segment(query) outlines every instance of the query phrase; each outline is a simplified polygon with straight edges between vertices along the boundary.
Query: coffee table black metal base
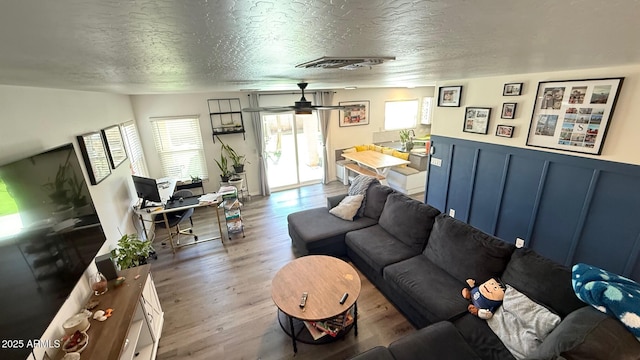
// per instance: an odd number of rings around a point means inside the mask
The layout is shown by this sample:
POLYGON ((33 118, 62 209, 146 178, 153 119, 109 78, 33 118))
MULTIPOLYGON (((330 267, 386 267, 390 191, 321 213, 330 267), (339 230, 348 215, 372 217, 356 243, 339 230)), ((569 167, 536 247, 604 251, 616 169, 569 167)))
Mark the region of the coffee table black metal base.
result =
POLYGON ((357 302, 353 304, 354 310, 354 319, 353 323, 338 332, 337 336, 326 335, 316 340, 312 336, 306 327, 303 321, 288 315, 278 309, 278 320, 281 327, 286 334, 292 338, 292 341, 294 353, 297 353, 297 342, 308 344, 316 345, 330 343, 344 337, 353 327, 354 331, 354 336, 358 336, 357 321, 358 316, 357 311, 357 302))

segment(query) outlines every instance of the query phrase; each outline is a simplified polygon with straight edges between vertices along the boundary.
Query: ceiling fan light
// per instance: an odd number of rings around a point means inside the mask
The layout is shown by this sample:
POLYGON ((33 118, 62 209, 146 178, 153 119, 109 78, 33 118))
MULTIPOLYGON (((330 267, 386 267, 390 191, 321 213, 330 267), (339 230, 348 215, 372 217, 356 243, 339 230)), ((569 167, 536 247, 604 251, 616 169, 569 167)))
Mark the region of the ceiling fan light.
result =
POLYGON ((312 109, 296 109, 295 112, 296 115, 311 115, 312 113, 312 109))

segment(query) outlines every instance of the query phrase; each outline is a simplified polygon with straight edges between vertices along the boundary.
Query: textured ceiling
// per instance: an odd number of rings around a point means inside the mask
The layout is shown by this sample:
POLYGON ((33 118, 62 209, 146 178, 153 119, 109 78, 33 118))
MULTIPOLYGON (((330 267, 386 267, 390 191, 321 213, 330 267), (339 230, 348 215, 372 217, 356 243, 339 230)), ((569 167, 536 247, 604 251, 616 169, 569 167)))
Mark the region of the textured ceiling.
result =
POLYGON ((9 0, 0 2, 0 84, 18 85, 139 94, 215 91, 296 89, 295 83, 304 80, 310 83, 309 89, 339 88, 346 86, 370 87, 431 85, 440 80, 640 63, 640 0, 601 1, 445 0, 420 1, 400 0, 253 0, 249 1, 177 0, 9 0), (396 60, 375 67, 357 70, 299 69, 295 65, 324 56, 395 56, 396 60))

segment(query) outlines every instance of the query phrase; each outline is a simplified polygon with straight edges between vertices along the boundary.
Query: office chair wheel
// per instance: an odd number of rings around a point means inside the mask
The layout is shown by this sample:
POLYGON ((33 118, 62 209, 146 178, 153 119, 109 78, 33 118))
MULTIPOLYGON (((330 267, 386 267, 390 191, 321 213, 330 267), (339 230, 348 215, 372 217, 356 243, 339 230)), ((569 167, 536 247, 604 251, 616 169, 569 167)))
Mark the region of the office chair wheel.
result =
POLYGON ((190 228, 189 231, 192 235, 193 231, 192 228, 191 230, 190 228))
POLYGON ((163 246, 166 246, 166 242, 162 241, 164 242, 161 242, 162 247, 163 246))
POLYGON ((198 241, 198 236, 194 236, 194 241, 198 241))

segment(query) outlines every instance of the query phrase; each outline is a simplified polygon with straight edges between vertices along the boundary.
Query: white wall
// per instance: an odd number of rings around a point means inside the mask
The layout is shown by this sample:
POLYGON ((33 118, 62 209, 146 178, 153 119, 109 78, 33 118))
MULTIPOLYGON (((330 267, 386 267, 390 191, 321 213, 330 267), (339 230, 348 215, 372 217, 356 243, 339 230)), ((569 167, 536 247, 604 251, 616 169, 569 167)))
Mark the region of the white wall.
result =
MULTIPOLYGON (((218 141, 214 144, 212 137, 212 132, 207 99, 240 98, 242 109, 249 106, 248 93, 230 92, 228 93, 205 93, 162 95, 132 95, 131 100, 151 178, 163 177, 160 160, 155 147, 150 118, 155 117, 191 115, 199 115, 203 143, 209 180, 203 182, 205 192, 216 192, 220 186, 220 171, 214 160, 220 157, 221 146, 218 141)), ((257 179, 257 152, 254 138, 254 134, 249 113, 243 113, 246 141, 241 134, 220 135, 220 138, 240 154, 246 155, 246 159, 249 163, 245 165, 250 194, 259 193, 257 179)))
MULTIPOLYGON (((136 231, 131 220, 131 203, 136 194, 133 192, 128 160, 112 172, 112 174, 95 187, 90 185, 75 137, 81 134, 99 130, 105 127, 134 119, 129 96, 100 93, 11 86, 0 86, 0 132, 3 136, 0 145, 0 164, 7 163, 67 143, 73 143, 83 168, 83 174, 86 180, 107 240, 100 253, 106 253, 120 237, 120 232, 127 233, 136 231)), ((62 335, 61 323, 79 310, 89 294, 88 275, 96 270, 93 264, 81 279, 42 339, 55 339, 62 335)))
POLYGON ((611 161, 640 165, 640 149, 638 142, 640 131, 640 121, 636 120, 640 112, 640 104, 637 100, 640 96, 640 65, 607 68, 515 75, 486 78, 464 79, 438 83, 438 87, 463 85, 461 104, 460 108, 435 107, 431 134, 531 149, 594 158, 611 161), (526 146, 526 142, 538 85, 540 81, 591 79, 608 77, 625 77, 614 113, 611 119, 601 155, 594 155, 539 148, 526 146), (487 135, 462 132, 465 109, 468 106, 491 107, 492 109, 487 135), (522 96, 502 96, 503 85, 511 82, 524 82, 522 96), (516 118, 512 120, 500 119, 500 113, 504 102, 517 102, 516 118), (494 135, 498 124, 515 125, 514 137, 510 138, 498 137, 494 135))
MULTIPOLYGON (((220 155, 220 144, 213 144, 207 99, 240 98, 242 108, 249 106, 247 93, 237 92, 218 93, 173 94, 165 95, 132 95, 131 99, 151 177, 162 177, 160 162, 154 143, 152 130, 149 118, 166 116, 199 115, 208 171, 210 179, 204 182, 205 191, 209 192, 218 190, 220 172, 214 161, 220 155)), ((388 88, 345 90, 336 91, 333 98, 334 106, 343 101, 370 100, 370 124, 362 126, 339 127, 339 111, 331 111, 328 164, 333 164, 335 160, 333 154, 334 149, 345 148, 355 145, 373 142, 373 133, 384 131, 384 102, 388 100, 402 100, 421 99, 426 96, 433 96, 435 87, 410 88, 388 88)), ((246 135, 246 141, 238 134, 226 135, 221 138, 241 154, 245 154, 250 163, 245 166, 247 172, 250 194, 259 193, 257 173, 257 151, 249 113, 243 113, 246 135)), ((430 127, 420 126, 415 130, 418 136, 427 134, 430 127)), ((330 165, 330 178, 335 179, 335 169, 330 165)), ((397 130, 390 135, 398 140, 397 130)), ((292 101, 278 105, 294 105, 292 101)), ((261 104, 260 105, 276 106, 277 104, 261 104)), ((298 95, 294 100, 300 99, 298 95)))

